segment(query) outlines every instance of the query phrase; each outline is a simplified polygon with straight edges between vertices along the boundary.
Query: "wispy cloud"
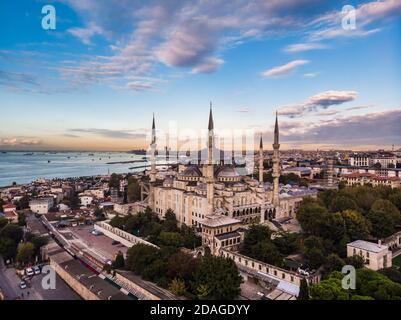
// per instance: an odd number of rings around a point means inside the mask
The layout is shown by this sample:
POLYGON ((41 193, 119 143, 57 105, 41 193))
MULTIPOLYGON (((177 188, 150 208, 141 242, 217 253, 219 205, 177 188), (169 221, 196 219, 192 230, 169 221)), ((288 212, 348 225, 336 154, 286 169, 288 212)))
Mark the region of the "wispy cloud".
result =
POLYGON ((280 108, 279 111, 280 115, 286 116, 291 118, 298 117, 310 112, 316 111, 319 109, 326 109, 331 106, 335 105, 339 105, 348 102, 353 101, 357 95, 357 91, 327 91, 315 95, 311 97, 307 100, 301 103, 280 108))
POLYGON ((137 131, 129 130, 116 130, 97 128, 76 128, 68 130, 71 132, 78 133, 83 133, 96 135, 108 138, 127 139, 142 139, 146 138, 146 134, 145 130, 135 130, 137 131))
POLYGON ((313 50, 320 49, 324 49, 328 48, 328 46, 320 43, 297 43, 299 44, 294 44, 290 45, 285 48, 285 51, 291 53, 295 53, 313 50))
POLYGON ((288 74, 290 73, 298 67, 306 64, 310 62, 307 60, 295 60, 290 62, 283 65, 272 68, 265 71, 260 74, 264 77, 275 77, 288 74))
POLYGON ((30 146, 39 145, 43 143, 40 139, 27 137, 9 137, 7 138, 0 138, 0 146, 6 147, 25 146, 30 146))

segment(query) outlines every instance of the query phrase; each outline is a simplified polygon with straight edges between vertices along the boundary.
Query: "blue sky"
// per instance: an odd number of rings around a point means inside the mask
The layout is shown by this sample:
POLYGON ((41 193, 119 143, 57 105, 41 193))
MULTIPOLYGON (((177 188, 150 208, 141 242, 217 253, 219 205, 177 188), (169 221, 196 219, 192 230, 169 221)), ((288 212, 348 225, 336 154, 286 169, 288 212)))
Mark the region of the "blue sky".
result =
POLYGON ((271 0, 238 1, 200 0, 185 1, 125 1, 101 0, 17 1, 5 0, 0 3, 1 35, 0 40, 0 108, 3 120, 0 129, 0 149, 82 149, 125 150, 146 145, 145 135, 149 130, 152 113, 156 113, 157 127, 167 129, 169 121, 175 121, 180 129, 190 128, 201 129, 207 126, 209 100, 213 101, 216 129, 253 129, 264 134, 267 146, 271 139, 275 110, 279 112, 283 148, 301 147, 307 149, 325 148, 358 149, 401 147, 401 58, 401 0, 367 1, 271 0), (42 6, 52 4, 56 10, 56 30, 42 30, 42 6), (343 5, 351 5, 355 8, 356 26, 351 30, 342 29, 343 5))

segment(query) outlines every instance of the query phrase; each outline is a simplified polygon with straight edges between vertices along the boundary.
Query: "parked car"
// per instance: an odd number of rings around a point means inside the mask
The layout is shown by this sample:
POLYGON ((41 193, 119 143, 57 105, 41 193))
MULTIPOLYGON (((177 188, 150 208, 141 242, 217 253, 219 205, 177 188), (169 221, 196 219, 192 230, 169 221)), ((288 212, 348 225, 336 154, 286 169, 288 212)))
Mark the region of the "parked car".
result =
POLYGON ((34 273, 36 275, 41 274, 41 270, 38 266, 34 266, 36 267, 33 267, 34 273))
POLYGON ((26 282, 25 281, 21 281, 19 285, 21 289, 26 289, 27 287, 26 282))
POLYGON ((25 269, 25 274, 28 276, 33 276, 35 274, 33 269, 32 268, 29 268, 25 269))

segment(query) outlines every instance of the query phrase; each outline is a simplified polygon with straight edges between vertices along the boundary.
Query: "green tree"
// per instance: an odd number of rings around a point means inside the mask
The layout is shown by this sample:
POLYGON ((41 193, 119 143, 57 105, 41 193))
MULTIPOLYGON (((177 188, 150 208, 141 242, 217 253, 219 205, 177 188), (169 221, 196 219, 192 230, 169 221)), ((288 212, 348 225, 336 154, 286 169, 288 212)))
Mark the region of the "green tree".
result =
POLYGON ((322 226, 326 224, 329 215, 327 209, 315 200, 308 199, 304 199, 297 214, 297 218, 301 226, 303 231, 308 234, 319 236, 322 232, 322 226))
POLYGON ((9 223, 8 219, 4 217, 0 217, 0 230, 4 227, 9 223))
POLYGON ((301 280, 299 293, 297 299, 298 300, 308 300, 310 299, 309 292, 309 287, 307 282, 305 278, 302 278, 301 280))
POLYGON ((399 211, 401 211, 401 190, 396 190, 394 193, 389 196, 388 200, 390 201, 396 206, 399 211))
POLYGON ((141 200, 141 188, 138 180, 134 177, 130 177, 128 180, 127 193, 128 201, 131 202, 135 202, 141 200))
POLYGON ((159 241, 161 245, 169 246, 180 247, 182 243, 182 239, 181 235, 177 232, 170 232, 162 231, 159 236, 159 241))
POLYGON ((186 291, 186 287, 185 283, 182 279, 176 278, 174 278, 171 282, 169 286, 169 290, 174 294, 178 296, 179 296, 183 295, 186 291))
POLYGON ((399 210, 398 209, 391 201, 383 199, 377 199, 373 204, 371 210, 379 211, 384 213, 390 217, 394 223, 399 222, 397 221, 401 220, 401 215, 399 210))
POLYGON ((394 222, 391 216, 384 212, 380 210, 377 210, 371 209, 367 215, 366 217, 370 222, 372 226, 372 230, 371 232, 372 236, 373 236, 379 239, 381 238, 385 238, 391 235, 395 232, 394 223, 394 222))
POLYGON ((198 297, 203 299, 220 300, 227 300, 234 299, 240 294, 240 286, 242 279, 234 262, 230 259, 222 257, 210 256, 203 256, 199 265, 196 271, 195 278, 193 286, 198 293, 198 297), (200 288, 202 288, 202 295, 199 294, 200 288))
POLYGON ((147 267, 148 268, 158 257, 158 249, 147 245, 141 244, 137 244, 128 249, 127 254, 126 264, 128 268, 136 274, 141 275, 147 267))
POLYGON ((317 284, 313 284, 310 288, 310 293, 312 300, 350 300, 350 293, 343 289, 341 281, 343 277, 342 273, 336 271, 331 273, 328 278, 324 280, 317 284))
POLYGON ((12 239, 4 237, 0 237, 0 254, 5 260, 10 259, 15 257, 17 253, 17 246, 15 242, 12 239))
POLYGON ((345 261, 342 259, 336 254, 332 253, 327 257, 326 262, 324 266, 325 270, 326 273, 330 273, 334 271, 341 271, 342 267, 345 265, 345 261))
POLYGON ((352 241, 360 239, 364 239, 368 238, 370 233, 371 227, 370 222, 362 214, 357 211, 353 210, 346 210, 341 212, 341 216, 344 221, 344 224, 346 229, 346 233, 349 239, 352 241))
POLYGON ((34 252, 35 254, 35 248, 33 244, 29 242, 25 242, 27 243, 20 243, 18 247, 17 256, 17 261, 23 265, 27 264, 28 263, 33 262, 34 252))
POLYGON ((365 263, 365 261, 363 257, 359 255, 352 255, 354 256, 347 257, 345 260, 346 264, 351 265, 356 269, 359 269, 364 267, 365 263))
POLYGON ((359 209, 355 201, 351 198, 347 196, 339 195, 335 197, 334 197, 331 202, 329 208, 331 212, 340 212, 346 210, 355 210, 359 209))
POLYGON ((259 225, 251 225, 247 231, 245 233, 244 240, 242 248, 242 252, 246 255, 250 253, 251 253, 252 249, 253 246, 265 240, 270 240, 271 236, 271 232, 269 228, 267 226, 259 225))
POLYGON ((283 266, 283 260, 279 252, 276 247, 271 241, 265 240, 253 245, 249 254, 249 256, 258 260, 271 264, 275 265, 280 267, 283 266))
POLYGON ((26 221, 25 214, 21 212, 22 213, 18 213, 18 225, 21 226, 21 227, 26 225, 26 221))
POLYGON ((7 225, 1 229, 0 233, 0 237, 4 237, 12 239, 15 243, 19 243, 21 240, 23 236, 23 229, 17 225, 9 224, 7 225))
POLYGON ((115 269, 121 269, 125 267, 125 261, 123 253, 120 251, 119 251, 116 256, 114 262, 113 260, 112 267, 115 269))
POLYGON ((176 215, 175 214, 172 209, 168 209, 165 214, 163 222, 163 229, 166 231, 170 232, 174 232, 178 231, 176 215))
POLYGON ((28 209, 29 207, 29 203, 30 199, 29 196, 26 195, 24 196, 18 201, 17 200, 16 206, 18 211, 19 210, 28 209))

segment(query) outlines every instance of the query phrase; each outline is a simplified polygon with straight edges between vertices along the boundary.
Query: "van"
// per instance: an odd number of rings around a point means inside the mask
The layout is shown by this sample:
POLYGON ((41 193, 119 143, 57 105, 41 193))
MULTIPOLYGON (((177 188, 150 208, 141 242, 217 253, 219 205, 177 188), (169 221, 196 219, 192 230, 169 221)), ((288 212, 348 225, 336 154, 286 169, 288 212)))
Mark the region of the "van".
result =
POLYGON ((32 276, 35 274, 33 269, 31 268, 27 268, 26 270, 25 268, 25 273, 26 275, 31 277, 32 276))

